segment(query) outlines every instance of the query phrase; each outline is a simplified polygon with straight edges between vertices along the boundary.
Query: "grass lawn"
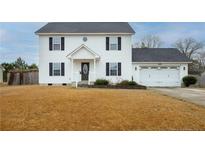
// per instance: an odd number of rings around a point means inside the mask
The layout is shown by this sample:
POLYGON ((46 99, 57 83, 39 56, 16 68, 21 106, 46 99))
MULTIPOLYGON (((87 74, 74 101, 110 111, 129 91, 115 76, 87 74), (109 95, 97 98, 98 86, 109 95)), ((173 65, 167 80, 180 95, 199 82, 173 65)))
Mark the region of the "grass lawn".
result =
POLYGON ((205 130, 205 109, 204 107, 174 99, 167 96, 164 96, 148 90, 122 90, 100 89, 73 89, 68 87, 42 86, 5 86, 0 88, 0 130, 205 130))

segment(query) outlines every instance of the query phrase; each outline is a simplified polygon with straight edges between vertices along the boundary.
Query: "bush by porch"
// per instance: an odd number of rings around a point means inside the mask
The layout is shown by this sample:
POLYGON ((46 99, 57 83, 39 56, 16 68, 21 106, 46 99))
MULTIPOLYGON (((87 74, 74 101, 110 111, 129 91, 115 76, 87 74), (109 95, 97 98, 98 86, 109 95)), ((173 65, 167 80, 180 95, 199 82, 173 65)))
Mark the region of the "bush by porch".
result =
POLYGON ((94 83, 94 85, 88 85, 89 88, 103 88, 118 89, 146 89, 146 86, 140 85, 138 84, 134 81, 132 81, 124 80, 116 84, 112 84, 108 81, 110 80, 102 79, 97 79, 94 83))

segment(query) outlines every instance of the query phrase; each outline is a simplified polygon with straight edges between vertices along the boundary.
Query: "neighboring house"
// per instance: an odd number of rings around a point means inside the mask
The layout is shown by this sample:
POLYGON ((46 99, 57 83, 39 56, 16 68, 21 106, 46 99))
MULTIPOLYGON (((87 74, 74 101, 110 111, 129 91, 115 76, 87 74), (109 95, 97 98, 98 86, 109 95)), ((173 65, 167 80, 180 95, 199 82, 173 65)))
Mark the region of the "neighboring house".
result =
POLYGON ((168 49, 164 48, 152 49, 132 49, 132 37, 135 33, 134 31, 128 23, 118 22, 69 22, 65 23, 59 22, 61 23, 48 23, 36 32, 39 37, 39 84, 70 84, 74 82, 85 83, 89 84, 94 82, 97 79, 106 79, 113 83, 117 83, 123 80, 132 80, 132 79, 138 83, 148 86, 180 86, 183 77, 188 75, 188 64, 191 61, 183 55, 176 49, 168 49))
POLYGON ((0 67, 0 83, 3 83, 3 70, 4 70, 1 64, 0 67))

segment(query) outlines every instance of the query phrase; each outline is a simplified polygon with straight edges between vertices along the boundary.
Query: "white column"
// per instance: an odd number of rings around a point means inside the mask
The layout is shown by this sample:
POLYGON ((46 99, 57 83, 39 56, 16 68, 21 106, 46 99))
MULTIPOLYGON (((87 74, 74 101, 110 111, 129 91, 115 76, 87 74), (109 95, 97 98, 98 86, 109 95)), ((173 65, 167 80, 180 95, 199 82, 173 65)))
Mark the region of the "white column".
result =
POLYGON ((94 59, 94 82, 96 79, 96 59, 94 59))

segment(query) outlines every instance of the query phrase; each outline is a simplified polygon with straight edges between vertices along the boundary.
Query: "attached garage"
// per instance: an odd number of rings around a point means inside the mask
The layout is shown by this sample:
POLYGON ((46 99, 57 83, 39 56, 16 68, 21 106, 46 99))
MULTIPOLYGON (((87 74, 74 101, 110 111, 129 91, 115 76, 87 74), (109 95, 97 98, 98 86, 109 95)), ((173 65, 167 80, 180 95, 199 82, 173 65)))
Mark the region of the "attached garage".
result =
POLYGON ((140 76, 139 83, 143 85, 149 86, 160 87, 180 86, 180 72, 179 67, 140 67, 140 73, 139 71, 140 76))
POLYGON ((133 80, 142 85, 145 85, 149 87, 177 87, 181 86, 182 82, 182 78, 187 75, 188 75, 188 63, 190 63, 190 60, 184 55, 180 53, 177 49, 173 48, 144 48, 146 49, 140 48, 134 48, 132 52, 132 59, 133 73, 132 71, 133 76, 133 80))

